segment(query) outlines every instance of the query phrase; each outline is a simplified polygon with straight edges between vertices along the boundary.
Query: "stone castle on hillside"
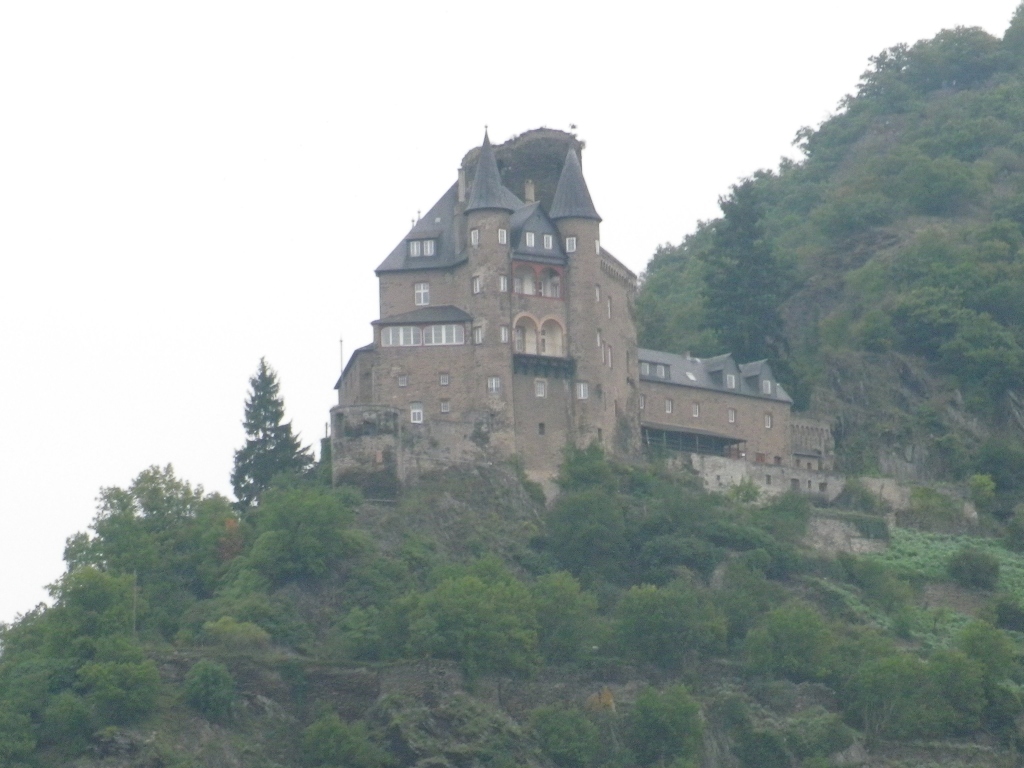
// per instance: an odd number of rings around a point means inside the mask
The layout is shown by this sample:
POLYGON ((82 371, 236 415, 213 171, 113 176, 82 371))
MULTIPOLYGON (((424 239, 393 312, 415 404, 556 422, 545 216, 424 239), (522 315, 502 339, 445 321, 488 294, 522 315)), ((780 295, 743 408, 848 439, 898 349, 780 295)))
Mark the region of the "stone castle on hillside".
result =
POLYGON ((739 364, 727 354, 704 360, 638 347, 633 304, 638 278, 601 244, 599 216, 585 181, 579 154, 584 146, 571 133, 538 128, 494 148, 487 138, 464 158, 457 180, 378 266, 381 317, 373 322, 374 342, 353 352, 337 385, 339 399, 331 414, 334 482, 352 482, 381 492, 422 471, 518 457, 529 477, 547 480, 557 471, 566 445, 587 446, 595 441, 613 455, 637 459, 648 449, 693 457, 710 484, 726 485, 748 477, 781 490, 792 487, 832 496, 825 474, 832 469, 832 442, 828 424, 791 416, 792 402, 766 361, 739 364))

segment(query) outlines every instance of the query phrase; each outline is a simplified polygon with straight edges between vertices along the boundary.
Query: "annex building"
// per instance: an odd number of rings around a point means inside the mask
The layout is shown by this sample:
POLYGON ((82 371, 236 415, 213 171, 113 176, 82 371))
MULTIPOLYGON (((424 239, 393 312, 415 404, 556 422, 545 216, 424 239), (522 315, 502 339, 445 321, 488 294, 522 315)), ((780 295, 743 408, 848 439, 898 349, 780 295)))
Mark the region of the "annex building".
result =
POLYGON ((518 459, 528 475, 541 481, 555 475, 566 444, 583 447, 596 441, 612 454, 636 459, 648 450, 723 460, 709 469, 721 484, 738 481, 737 467, 751 465, 768 469, 746 473, 778 488, 826 491, 816 475, 831 470, 831 434, 826 423, 793 418, 790 399, 765 360, 738 364, 727 354, 704 360, 638 347, 633 304, 638 278, 602 245, 600 219, 585 181, 580 158, 583 145, 573 134, 538 128, 494 147, 487 138, 464 158, 456 180, 377 267, 381 315, 373 324, 373 342, 353 352, 337 384, 338 404, 331 411, 333 479, 381 489, 423 471, 470 463, 518 459))

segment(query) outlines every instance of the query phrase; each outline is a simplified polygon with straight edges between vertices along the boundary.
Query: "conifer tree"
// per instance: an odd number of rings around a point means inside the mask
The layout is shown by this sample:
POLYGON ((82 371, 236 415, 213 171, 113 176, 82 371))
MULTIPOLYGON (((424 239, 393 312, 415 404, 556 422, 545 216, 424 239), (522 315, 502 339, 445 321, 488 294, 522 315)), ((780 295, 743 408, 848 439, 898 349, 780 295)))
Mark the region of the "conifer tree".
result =
POLYGON ((291 422, 282 423, 284 416, 284 403, 280 395, 276 372, 261 358, 258 370, 250 379, 250 391, 246 400, 244 426, 247 438, 245 446, 235 452, 231 482, 240 506, 246 508, 256 504, 260 495, 269 485, 273 477, 281 473, 301 472, 309 467, 314 460, 309 448, 302 446, 297 436, 293 435, 291 422))

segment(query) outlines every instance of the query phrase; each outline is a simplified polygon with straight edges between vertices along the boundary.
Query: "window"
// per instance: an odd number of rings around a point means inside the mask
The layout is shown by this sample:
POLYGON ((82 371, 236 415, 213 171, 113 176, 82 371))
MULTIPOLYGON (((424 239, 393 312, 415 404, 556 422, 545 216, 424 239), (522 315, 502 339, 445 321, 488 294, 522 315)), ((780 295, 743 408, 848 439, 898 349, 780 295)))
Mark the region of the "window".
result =
POLYGON ((414 326, 392 326, 383 328, 381 332, 381 342, 382 346, 419 346, 422 342, 422 331, 420 327, 414 326))
POLYGON ((611 345, 607 345, 606 352, 607 364, 609 368, 613 368, 612 355, 612 349, 611 345))
POLYGON ((470 242, 472 246, 478 246, 480 241, 479 230, 474 228, 470 233, 470 242))
POLYGON ((422 248, 424 256, 433 256, 435 252, 435 240, 424 240, 422 248))
POLYGON ((549 250, 553 249, 553 236, 549 234, 543 234, 543 241, 544 249, 549 250))
POLYGON ((566 238, 566 247, 565 249, 567 253, 575 253, 577 249, 577 238, 573 236, 566 238))
POLYGON ((639 406, 641 410, 645 409, 645 395, 640 393, 639 398, 639 406))
POLYGON ((602 339, 601 332, 602 331, 598 330, 596 336, 597 347, 602 349, 602 339))
POLYGON ((472 283, 471 285, 473 294, 477 294, 481 293, 482 289, 482 278, 479 276, 474 276, 472 279, 472 283))
POLYGON ((673 411, 673 401, 670 399, 665 399, 665 412, 670 415, 673 411))
POLYGON ((728 421, 731 425, 736 422, 736 410, 733 408, 728 408, 728 421))
POLYGON ((535 232, 526 232, 525 238, 526 246, 531 248, 535 246, 535 232))
POLYGON ((507 244, 508 240, 508 236, 507 229, 499 228, 498 231, 498 243, 502 245, 507 244))
POLYGON ((771 395, 772 391, 772 382, 769 380, 762 380, 761 385, 762 393, 771 395))
POLYGON ((734 374, 726 374, 726 382, 727 388, 734 389, 736 388, 736 378, 734 374))
POLYGON ((513 280, 513 291, 518 294, 522 294, 524 291, 524 281, 522 277, 516 276, 513 280))
POLYGON ((473 329, 473 344, 482 344, 484 339, 484 332, 482 326, 475 326, 473 329))
POLYGON ((800 482, 798 478, 794 478, 790 480, 791 484, 791 490, 797 491, 800 490, 800 482))
POLYGON ((487 390, 489 394, 499 394, 501 390, 501 381, 500 377, 492 376, 487 378, 487 390))
POLYGON ((500 328, 500 338, 502 343, 508 343, 509 339, 509 326, 503 324, 500 328))
POLYGON ((415 402, 410 404, 410 417, 411 423, 418 424, 423 423, 423 404, 419 402, 415 402))
POLYGON ((439 382, 440 386, 448 386, 450 381, 448 373, 441 373, 439 376, 439 382))
POLYGON ((436 325, 428 326, 423 329, 423 344, 428 346, 447 345, 460 345, 465 343, 464 334, 464 326, 460 324, 448 324, 444 325, 436 325))
POLYGON ((577 399, 582 400, 587 400, 589 397, 589 386, 587 382, 578 382, 576 386, 577 392, 577 399))
POLYGON ((699 418, 700 414, 700 404, 696 402, 692 404, 692 414, 693 418, 699 418))
POLYGON ((508 276, 502 274, 499 278, 499 290, 502 292, 508 292, 509 289, 508 276))
POLYGON ((414 283, 414 302, 416 306, 425 306, 430 304, 429 292, 429 282, 414 283))
POLYGON ((397 378, 399 388, 400 387, 408 387, 408 375, 399 375, 397 378))
POLYGON ((764 424, 766 429, 772 428, 772 413, 766 413, 764 417, 764 424))
POLYGON ((542 379, 536 379, 535 382, 535 396, 538 398, 545 398, 547 394, 547 381, 542 379))
POLYGON ((607 318, 611 320, 612 314, 612 301, 611 297, 606 298, 607 310, 607 318))
POLYGON ((440 401, 440 413, 450 413, 450 401, 446 399, 440 401))
POLYGON ((595 251, 596 255, 600 255, 601 250, 600 245, 600 241, 596 239, 595 240, 595 251))
POLYGON ((640 364, 640 369, 641 375, 650 375, 650 363, 643 361, 640 364))
POLYGON ((599 284, 595 285, 595 300, 596 302, 600 302, 601 298, 601 289, 599 284))
POLYGON ((666 366, 662 364, 658 364, 656 367, 656 376, 663 379, 666 378, 666 366))
POLYGON ((538 423, 538 434, 540 435, 544 435, 545 433, 545 423, 541 422, 542 423, 538 423))
POLYGON ((408 242, 408 255, 411 257, 418 257, 422 255, 422 241, 417 240, 413 240, 408 242))
POLYGON ((767 485, 771 485, 772 481, 772 479, 770 475, 766 475, 765 478, 765 484, 767 485))

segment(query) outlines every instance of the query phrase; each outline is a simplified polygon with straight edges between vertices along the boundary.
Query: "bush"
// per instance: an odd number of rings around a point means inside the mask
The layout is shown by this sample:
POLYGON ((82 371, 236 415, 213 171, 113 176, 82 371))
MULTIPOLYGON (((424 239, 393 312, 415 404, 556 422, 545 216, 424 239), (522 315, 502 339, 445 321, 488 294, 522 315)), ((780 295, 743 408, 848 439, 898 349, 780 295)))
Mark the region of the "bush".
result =
POLYGON ((7 702, 0 702, 0 765, 9 765, 21 759, 27 759, 34 750, 36 744, 29 717, 16 711, 7 702))
POLYGON ((211 720, 223 720, 229 715, 235 692, 234 680, 227 668, 222 664, 204 659, 196 663, 189 671, 185 678, 184 687, 185 700, 192 707, 211 720))
POLYGON ((998 582, 1000 568, 998 559, 994 556, 981 550, 971 547, 964 547, 950 557, 947 566, 947 570, 951 578, 962 587, 989 590, 994 590, 998 582))
POLYGON ((44 711, 40 733, 42 740, 47 743, 59 746, 65 754, 73 754, 83 751, 88 745, 88 738, 95 729, 92 710, 88 703, 79 696, 69 691, 65 691, 53 698, 44 711))
POLYGON ((301 753, 302 765, 313 768, 323 766, 344 766, 348 768, 382 768, 390 763, 389 755, 371 741, 365 724, 359 722, 352 724, 345 723, 335 714, 327 714, 320 718, 303 731, 301 743, 301 753))
POLYGON ((677 759, 695 758, 699 756, 702 742, 702 728, 699 705, 681 684, 667 688, 660 692, 652 688, 646 688, 640 692, 628 717, 627 730, 627 740, 640 765, 645 766, 659 762, 664 764, 677 759))
POLYGON ((568 573, 560 572, 539 577, 531 590, 536 608, 539 648, 545 659, 555 663, 575 660, 580 657, 581 649, 586 645, 593 644, 597 610, 597 598, 592 594, 581 590, 579 582, 568 573))
POLYGON ((223 616, 216 621, 205 623, 202 628, 204 637, 212 644, 234 651, 247 651, 263 649, 269 645, 270 635, 258 625, 248 622, 241 622, 230 616, 223 616))
POLYGON ((532 711, 530 718, 531 728, 538 742, 545 753, 555 764, 564 768, 585 768, 594 763, 600 750, 600 734, 598 728, 578 710, 555 707, 543 707, 532 711))
POLYGON ((103 723, 130 724, 137 722, 152 712, 156 705, 160 684, 159 672, 154 661, 149 660, 139 663, 90 662, 82 666, 78 673, 80 685, 87 693, 86 699, 91 702, 103 723))
POLYGON ((803 711, 789 722, 786 731, 786 742, 789 748, 797 758, 803 760, 814 757, 826 757, 846 749, 854 742, 856 732, 843 723, 840 717, 819 706, 815 706, 803 711))
POLYGON ((648 585, 631 588, 621 599, 616 611, 617 632, 624 654, 638 661, 657 664, 666 668, 678 668, 689 651, 712 654, 725 650, 726 622, 724 616, 704 594, 685 584, 677 582, 663 589, 648 585))
POLYGON ((798 682, 823 679, 830 671, 835 640, 831 630, 817 611, 807 605, 799 603, 791 603, 767 613, 760 624, 749 632, 746 641, 746 651, 749 664, 752 670, 770 677, 782 677, 798 682))

